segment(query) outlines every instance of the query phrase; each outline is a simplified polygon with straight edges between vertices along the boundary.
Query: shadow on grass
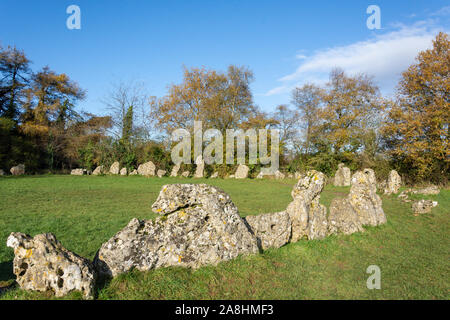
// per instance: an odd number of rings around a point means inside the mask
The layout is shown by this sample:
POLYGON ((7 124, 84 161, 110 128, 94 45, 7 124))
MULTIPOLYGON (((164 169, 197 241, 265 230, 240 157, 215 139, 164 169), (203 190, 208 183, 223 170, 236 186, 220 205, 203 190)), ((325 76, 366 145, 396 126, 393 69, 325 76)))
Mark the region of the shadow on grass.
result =
POLYGON ((13 280, 15 279, 15 275, 13 273, 13 261, 11 260, 12 261, 0 262, 0 282, 4 282, 8 281, 13 280))

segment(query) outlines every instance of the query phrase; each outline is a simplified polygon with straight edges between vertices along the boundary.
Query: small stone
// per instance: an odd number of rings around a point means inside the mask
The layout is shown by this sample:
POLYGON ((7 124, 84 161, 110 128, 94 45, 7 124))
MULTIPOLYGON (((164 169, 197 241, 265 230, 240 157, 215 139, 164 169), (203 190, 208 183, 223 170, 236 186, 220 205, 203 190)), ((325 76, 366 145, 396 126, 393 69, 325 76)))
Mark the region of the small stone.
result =
POLYGON ((194 174, 194 178, 203 178, 204 176, 204 168, 205 164, 201 155, 200 155, 196 158, 195 162, 196 166, 196 170, 194 174))
POLYGON ((117 161, 113 163, 110 168, 109 173, 111 174, 118 175, 120 171, 118 170, 120 170, 120 166, 119 161, 118 163, 117 161))
POLYGON ((72 169, 71 171, 71 175, 76 175, 80 176, 85 174, 84 169, 80 168, 76 168, 78 169, 72 169))
POLYGON ((165 176, 166 172, 166 170, 162 170, 160 168, 157 172, 157 176, 160 178, 164 176, 165 176))
POLYGON ((249 167, 243 164, 240 164, 237 169, 234 176, 235 176, 236 179, 244 179, 248 177, 249 167))
POLYGON ((384 192, 384 193, 388 195, 398 193, 399 190, 401 186, 402 182, 400 175, 398 174, 396 170, 391 170, 388 178, 384 192))
POLYGON ((138 175, 138 171, 135 169, 129 173, 130 177, 132 175, 138 175))
POLYGON ((97 166, 95 170, 94 170, 92 174, 94 175, 98 175, 106 173, 104 171, 104 166, 100 165, 101 166, 97 166))
POLYGON ((126 176, 127 174, 127 168, 125 167, 120 170, 120 175, 122 176, 126 176))
POLYGON ((351 182, 351 172, 349 168, 347 167, 342 163, 338 164, 338 169, 335 175, 334 180, 334 185, 337 186, 350 186, 351 182))
POLYGON ((218 178, 218 172, 217 171, 213 173, 210 177, 211 178, 218 178))
POLYGON ((174 166, 171 171, 170 177, 177 177, 179 169, 180 169, 180 165, 178 164, 174 165, 174 166))
POLYGON ((189 171, 185 171, 180 175, 183 177, 189 177, 190 173, 189 171))
POLYGON ((11 174, 16 176, 17 175, 24 175, 25 173, 25 166, 24 164, 20 164, 16 166, 13 166, 10 170, 11 174))
POLYGON ((437 201, 427 200, 421 199, 423 200, 413 202, 412 205, 412 209, 413 213, 417 214, 421 214, 430 213, 432 208, 437 206, 438 204, 438 202, 437 201))

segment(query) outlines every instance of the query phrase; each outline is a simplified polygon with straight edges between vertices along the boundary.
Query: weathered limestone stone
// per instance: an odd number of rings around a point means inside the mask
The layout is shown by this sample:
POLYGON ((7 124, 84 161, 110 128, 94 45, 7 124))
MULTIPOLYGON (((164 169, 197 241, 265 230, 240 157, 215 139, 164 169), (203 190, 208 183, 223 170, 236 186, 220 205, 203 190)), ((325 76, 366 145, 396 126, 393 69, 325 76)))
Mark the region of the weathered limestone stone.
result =
POLYGON ((194 178, 203 178, 204 176, 204 167, 205 165, 203 159, 201 155, 200 155, 196 158, 195 162, 196 166, 196 170, 194 176, 194 178))
POLYGON ((417 190, 412 191, 412 193, 417 194, 432 195, 436 195, 440 193, 440 188, 434 185, 432 185, 428 186, 428 187, 417 190))
POLYGON ((183 177, 189 177, 190 173, 189 171, 185 171, 181 174, 182 176, 183 177))
POLYGON ((92 174, 94 175, 98 175, 106 173, 104 171, 104 166, 102 165, 98 166, 97 166, 95 170, 94 170, 92 174))
POLYGON ((374 171, 371 169, 366 169, 356 172, 352 177, 352 186, 348 198, 350 203, 357 214, 362 225, 376 226, 380 224, 384 224, 386 222, 386 218, 382 206, 381 198, 376 193, 376 180, 374 171))
POLYGON ((284 174, 278 170, 277 170, 274 175, 275 175, 275 179, 283 179, 285 178, 285 174, 284 174))
POLYGON ((233 173, 231 176, 230 174, 228 178, 232 179, 236 177, 235 176, 233 173))
POLYGON ((337 186, 350 186, 351 182, 351 172, 349 168, 347 167, 342 163, 338 164, 338 169, 335 175, 334 180, 334 185, 337 186))
POLYGON ((347 198, 336 198, 332 200, 329 208, 330 212, 328 218, 328 233, 331 234, 343 233, 348 235, 356 232, 360 232, 364 231, 364 230, 356 212, 351 205, 347 198))
POLYGON ((382 206, 381 198, 376 193, 377 185, 375 175, 372 169, 365 169, 355 173, 352 178, 352 184, 349 195, 345 198, 337 198, 333 200, 330 206, 330 213, 328 218, 329 230, 329 234, 338 233, 351 234, 351 233, 363 231, 363 225, 377 226, 386 222, 386 218, 382 206))
POLYGON ((281 212, 262 214, 254 216, 246 216, 244 219, 248 224, 253 233, 258 240, 261 249, 265 250, 269 248, 278 248, 289 242, 291 234, 291 222, 288 214, 285 210, 281 212))
POLYGON ((438 205, 438 203, 437 201, 427 200, 421 199, 423 200, 413 202, 412 205, 412 210, 415 214, 419 214, 430 213, 432 208, 438 205))
POLYGON ((261 171, 260 171, 256 177, 258 179, 263 179, 263 175, 264 176, 261 171))
POLYGON ((24 164, 20 164, 16 166, 15 166, 10 169, 11 174, 14 175, 24 175, 25 173, 25 166, 24 164))
POLYGON ((85 174, 85 170, 81 168, 76 168, 78 169, 72 169, 71 171, 71 175, 76 175, 80 176, 85 174))
POLYGON ((214 172, 210 177, 211 178, 218 178, 218 172, 214 172))
POLYGON ((120 166, 119 161, 118 163, 117 161, 113 163, 110 168, 109 173, 116 175, 118 175, 120 171, 118 170, 120 170, 120 166))
POLYGON ((162 170, 160 168, 157 172, 157 176, 160 178, 164 176, 165 176, 166 172, 166 170, 162 170))
POLYGON ((391 170, 388 178, 387 183, 385 188, 384 193, 389 195, 394 193, 398 193, 400 186, 401 188, 401 183, 402 183, 400 175, 398 174, 396 170, 391 170))
POLYGON ((2 169, 0 169, 0 176, 4 176, 5 175, 5 171, 2 169))
POLYGON ((85 298, 93 298, 95 281, 95 272, 93 266, 88 260, 77 255, 65 249, 52 233, 38 234, 33 238, 22 233, 18 233, 12 232, 7 240, 7 246, 14 249, 13 271, 17 278, 16 280, 22 289, 45 292, 50 290, 54 291, 57 297, 63 296, 72 291, 81 291, 85 298))
POLYGON ((243 164, 239 164, 239 165, 234 175, 236 179, 244 179, 248 177, 249 167, 243 164))
POLYGON ((171 172, 170 177, 177 177, 179 169, 180 169, 180 165, 178 164, 177 164, 172 168, 171 172))
POLYGON ((130 177, 132 175, 138 175, 138 171, 135 169, 129 173, 130 177))
POLYGON ((133 218, 128 225, 107 242, 102 245, 95 258, 94 263, 101 276, 114 276, 134 268, 142 270, 171 266, 179 266, 197 268, 201 266, 210 264, 214 265, 222 261, 233 259, 242 254, 258 253, 257 240, 240 217, 237 208, 226 193, 218 188, 203 184, 174 184, 164 185, 156 201, 152 206, 153 211, 162 215, 154 220, 140 221, 133 218))
POLYGON ((120 170, 120 175, 125 176, 127 175, 127 168, 125 167, 120 170))
POLYGON ((319 203, 320 198, 320 194, 325 184, 326 177, 323 173, 312 170, 302 176, 294 187, 291 193, 294 200, 289 204, 286 210, 290 218, 292 226, 292 233, 291 242, 295 242, 304 237, 308 239, 323 239, 327 234, 327 208, 319 203))
POLYGON ((155 176, 155 172, 156 168, 152 161, 150 161, 140 165, 139 166, 137 170, 139 175, 148 176, 155 176))

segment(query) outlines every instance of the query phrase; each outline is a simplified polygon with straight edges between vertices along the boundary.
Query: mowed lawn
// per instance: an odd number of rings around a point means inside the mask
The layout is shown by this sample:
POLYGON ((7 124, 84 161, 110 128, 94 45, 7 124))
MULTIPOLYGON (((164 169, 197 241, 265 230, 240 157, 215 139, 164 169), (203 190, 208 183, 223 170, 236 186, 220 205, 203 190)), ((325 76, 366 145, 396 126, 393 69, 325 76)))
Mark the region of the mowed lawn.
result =
MULTIPOLYGON (((402 203, 394 196, 382 196, 384 209, 388 222, 383 226, 367 228, 366 232, 345 236, 332 236, 320 241, 300 241, 256 255, 248 256, 195 270, 180 268, 168 268, 142 272, 134 271, 117 277, 98 291, 97 299, 450 299, 450 217, 450 190, 446 189, 436 196, 415 195, 410 198, 438 200, 439 204, 430 214, 414 216, 408 203, 402 203), (381 290, 370 290, 366 288, 367 268, 372 264, 381 268, 381 290)), ((220 187, 230 194, 242 216, 284 210, 291 199, 290 193, 295 181, 158 178, 107 176, 49 176, 0 177, 0 287, 12 284, 12 289, 0 291, 0 299, 48 299, 54 297, 49 293, 26 292, 13 285, 12 262, 14 256, 11 248, 6 247, 6 240, 10 232, 17 231, 33 235, 46 232, 53 232, 66 248, 92 260, 102 244, 128 223, 131 218, 150 219, 156 217, 150 208, 163 184, 176 183, 206 183, 220 187)), ((334 197, 347 195, 349 188, 327 186, 322 194, 321 202, 328 206, 334 197)), ((81 294, 75 293, 65 298, 81 298, 81 294)))

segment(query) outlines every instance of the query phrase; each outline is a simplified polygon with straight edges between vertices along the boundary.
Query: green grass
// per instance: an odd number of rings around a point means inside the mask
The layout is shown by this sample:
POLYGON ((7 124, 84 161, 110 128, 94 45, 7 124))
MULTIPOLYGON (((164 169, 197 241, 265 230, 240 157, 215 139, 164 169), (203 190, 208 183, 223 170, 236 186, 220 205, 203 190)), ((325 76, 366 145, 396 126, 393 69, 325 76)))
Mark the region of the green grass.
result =
MULTIPOLYGON (((135 271, 119 276, 98 291, 98 299, 449 299, 450 257, 449 226, 450 190, 446 189, 436 196, 415 195, 410 197, 438 200, 439 204, 430 214, 414 216, 408 203, 402 203, 394 196, 382 196, 384 210, 389 221, 383 226, 367 228, 366 232, 345 236, 332 236, 320 241, 300 241, 256 255, 248 256, 222 263, 215 267, 209 266, 194 270, 179 268, 168 268, 142 272, 135 271), (366 268, 374 264, 381 268, 381 290, 368 290, 366 268)), ((157 178, 132 177, 48 176, 11 177, 0 178, 0 287, 13 283, 12 265, 13 249, 5 247, 9 232, 18 231, 33 235, 45 232, 53 232, 65 247, 91 260, 100 246, 128 223, 131 218, 150 219, 156 217, 150 208, 164 183, 206 183, 218 186, 228 192, 243 216, 284 210, 291 199, 290 193, 295 180, 241 180, 157 178)), ((0 299, 48 299, 54 297, 49 293, 26 292, 15 286, 0 293, 0 299)), ((321 202, 328 206, 334 197, 347 195, 349 188, 327 186, 322 194, 321 202)), ((80 294, 74 293, 65 298, 76 299, 81 298, 80 294)))

